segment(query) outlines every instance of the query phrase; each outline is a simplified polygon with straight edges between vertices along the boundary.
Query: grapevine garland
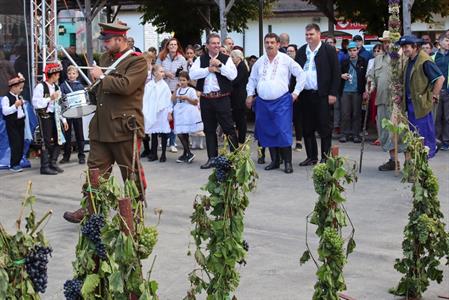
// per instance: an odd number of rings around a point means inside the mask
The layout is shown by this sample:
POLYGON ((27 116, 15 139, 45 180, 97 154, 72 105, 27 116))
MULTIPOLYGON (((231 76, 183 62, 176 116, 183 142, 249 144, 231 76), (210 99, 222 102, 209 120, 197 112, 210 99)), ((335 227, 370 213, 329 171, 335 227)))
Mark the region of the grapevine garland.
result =
POLYGON ((341 195, 344 192, 343 183, 351 183, 357 180, 355 164, 349 172, 345 167, 345 159, 337 156, 335 157, 329 157, 326 163, 321 163, 314 167, 313 172, 313 181, 315 190, 319 197, 314 209, 306 218, 306 245, 307 249, 300 259, 300 266, 312 258, 318 269, 316 273, 318 280, 314 286, 315 290, 313 297, 314 300, 328 299, 339 299, 338 292, 347 289, 343 275, 343 268, 346 263, 348 255, 353 252, 356 245, 353 238, 355 230, 344 206, 345 198, 341 195), (320 238, 318 249, 318 259, 321 264, 314 258, 309 247, 307 235, 308 227, 309 222, 317 226, 316 233, 320 238), (345 242, 342 235, 342 229, 347 226, 348 220, 352 228, 346 247, 346 254, 344 251, 345 242))
POLYGON ((194 202, 194 211, 191 217, 194 228, 191 232, 196 248, 194 256, 199 267, 193 270, 189 275, 189 280, 191 284, 191 288, 184 299, 189 300, 196 299, 196 295, 204 291, 208 294, 207 299, 215 299, 220 300, 229 299, 239 284, 239 274, 236 268, 237 263, 244 264, 246 255, 249 247, 247 242, 243 240, 244 220, 245 211, 249 203, 247 193, 255 189, 257 176, 254 164, 250 156, 249 140, 233 153, 225 153, 218 157, 214 162, 215 169, 209 177, 208 183, 201 189, 210 195, 198 195, 194 202))
POLYGON ((440 209, 440 203, 438 197, 439 186, 437 177, 433 173, 427 158, 429 151, 428 147, 424 146, 424 139, 415 131, 411 131, 409 127, 405 125, 405 121, 398 126, 386 120, 383 125, 391 131, 395 130, 403 134, 407 145, 407 150, 411 158, 404 166, 403 182, 412 182, 413 207, 409 214, 409 222, 404 229, 404 238, 402 245, 404 257, 395 261, 395 269, 404 275, 396 287, 389 290, 392 294, 409 298, 420 298, 432 280, 441 283, 443 278, 443 271, 439 268, 441 259, 445 257, 449 266, 449 234, 445 229, 444 216, 440 209))
POLYGON ((143 205, 139 199, 139 192, 133 180, 126 180, 123 191, 113 176, 107 179, 98 177, 98 184, 90 183, 91 179, 88 174, 88 183, 85 195, 82 201, 82 207, 93 212, 85 217, 81 223, 80 235, 76 249, 76 259, 73 263, 74 272, 73 277, 64 283, 64 294, 67 300, 90 299, 127 299, 154 300, 158 299, 157 293, 158 283, 150 278, 152 266, 146 279, 142 276, 141 260, 149 258, 157 241, 158 232, 154 226, 145 226, 143 215, 143 205), (120 203, 128 203, 131 220, 127 220, 122 214, 120 203), (110 210, 118 212, 112 216, 110 210))
POLYGON ((47 266, 52 250, 43 232, 43 224, 51 215, 53 211, 49 211, 37 222, 33 206, 36 201, 35 196, 31 194, 31 182, 29 182, 25 198, 23 202, 19 218, 16 222, 17 232, 13 235, 8 234, 0 223, 0 299, 23 300, 35 300, 40 299, 40 293, 45 293, 47 285, 47 266), (26 223, 24 232, 21 228, 22 215, 27 207, 31 210, 26 218, 26 223))

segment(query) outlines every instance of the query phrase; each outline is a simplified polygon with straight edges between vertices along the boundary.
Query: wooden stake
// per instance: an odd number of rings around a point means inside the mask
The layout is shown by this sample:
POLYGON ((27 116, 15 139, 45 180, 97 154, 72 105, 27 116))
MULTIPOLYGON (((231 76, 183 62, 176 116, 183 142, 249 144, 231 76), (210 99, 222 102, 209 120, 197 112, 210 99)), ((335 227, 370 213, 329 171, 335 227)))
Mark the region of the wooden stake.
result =
MULTIPOLYGON (((88 180, 91 186, 87 188, 98 188, 99 186, 100 171, 98 168, 88 169, 88 180)), ((94 201, 94 196, 92 192, 93 191, 86 192, 87 194, 87 200, 88 198, 87 205, 88 213, 91 215, 95 213, 96 213, 96 209, 94 201)))
POLYGON ((132 212, 131 199, 128 197, 124 197, 126 198, 119 199, 118 203, 119 205, 119 212, 124 222, 123 227, 122 225, 122 230, 127 236, 135 234, 134 233, 134 227, 133 216, 132 212))

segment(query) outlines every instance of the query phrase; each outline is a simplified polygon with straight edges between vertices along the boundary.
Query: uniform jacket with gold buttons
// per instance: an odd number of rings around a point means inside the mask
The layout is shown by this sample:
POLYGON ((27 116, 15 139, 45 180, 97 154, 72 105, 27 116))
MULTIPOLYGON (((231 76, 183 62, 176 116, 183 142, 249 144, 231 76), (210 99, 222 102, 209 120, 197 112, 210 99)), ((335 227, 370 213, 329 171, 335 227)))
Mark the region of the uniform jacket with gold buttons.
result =
MULTIPOLYGON (((138 137, 144 137, 144 120, 142 111, 144 87, 148 72, 146 60, 141 56, 132 54, 119 63, 115 70, 104 78, 94 91, 96 98, 96 102, 97 108, 94 116, 89 126, 89 139, 101 142, 119 142, 131 140, 133 136, 132 132, 127 125, 129 118, 135 116, 138 129, 138 137)), ((100 58, 100 67, 107 67, 113 64, 121 54, 113 55, 105 52, 100 58)), ((122 54, 128 50, 127 48, 122 54)))

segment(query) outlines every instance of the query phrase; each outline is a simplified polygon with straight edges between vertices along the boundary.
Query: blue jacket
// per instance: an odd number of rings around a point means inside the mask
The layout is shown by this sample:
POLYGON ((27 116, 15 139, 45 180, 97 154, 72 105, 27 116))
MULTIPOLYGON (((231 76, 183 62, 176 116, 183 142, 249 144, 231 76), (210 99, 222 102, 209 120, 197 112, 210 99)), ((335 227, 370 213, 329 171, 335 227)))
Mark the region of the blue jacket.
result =
POLYGON ((85 89, 84 88, 83 84, 79 81, 77 80, 73 81, 65 80, 60 86, 61 93, 64 95, 67 94, 71 93, 73 90, 73 92, 81 90, 85 89), (72 91, 68 88, 67 84, 69 85, 72 90, 72 91))

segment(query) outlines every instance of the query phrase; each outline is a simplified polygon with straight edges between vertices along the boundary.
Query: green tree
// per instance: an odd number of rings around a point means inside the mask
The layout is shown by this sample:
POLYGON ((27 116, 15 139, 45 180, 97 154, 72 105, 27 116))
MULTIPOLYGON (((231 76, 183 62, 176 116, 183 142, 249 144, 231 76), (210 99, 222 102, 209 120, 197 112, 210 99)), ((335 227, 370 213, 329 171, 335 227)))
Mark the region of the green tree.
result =
MULTIPOLYGON (((158 32, 174 32, 175 36, 180 40, 183 46, 188 44, 199 43, 201 34, 203 30, 219 30, 220 26, 219 13, 218 6, 214 0, 145 0, 142 4, 140 9, 143 13, 142 20, 143 23, 150 22, 156 27, 158 32)), ((247 21, 258 18, 258 0, 236 0, 230 11, 227 15, 227 30, 240 32, 247 27, 247 21)), ((264 0, 265 13, 271 12, 271 4, 276 0, 264 0)))
MULTIPOLYGON (((319 10, 323 12, 327 17, 332 19, 332 12, 329 3, 333 4, 335 8, 335 16, 334 20, 339 17, 367 25, 367 31, 374 34, 380 34, 388 28, 388 19, 389 15, 388 10, 388 0, 366 0, 362 1, 358 0, 307 0, 308 2, 317 6, 319 10)), ((449 15, 449 1, 445 0, 414 0, 412 8, 412 21, 418 21, 431 22, 434 15, 440 15, 444 17, 449 15)))

